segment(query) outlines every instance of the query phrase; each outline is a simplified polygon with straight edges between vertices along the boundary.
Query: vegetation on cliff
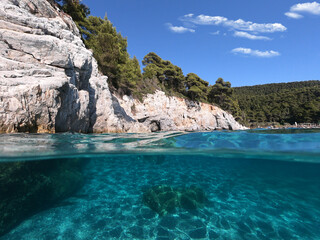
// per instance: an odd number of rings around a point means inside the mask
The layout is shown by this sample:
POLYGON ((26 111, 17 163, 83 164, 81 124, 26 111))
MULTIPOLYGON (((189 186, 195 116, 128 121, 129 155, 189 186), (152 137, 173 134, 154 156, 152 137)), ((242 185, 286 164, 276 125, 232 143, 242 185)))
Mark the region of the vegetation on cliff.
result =
POLYGON ((109 83, 111 90, 121 95, 125 94, 134 96, 141 99, 144 94, 151 93, 158 89, 163 91, 170 95, 178 96, 200 101, 214 103, 222 106, 226 106, 226 110, 233 109, 229 106, 232 101, 229 97, 232 93, 231 84, 227 82, 226 85, 222 79, 218 80, 216 85, 212 86, 194 73, 190 73, 184 76, 181 68, 171 63, 170 61, 161 59, 158 55, 152 52, 146 55, 142 61, 144 68, 142 74, 139 62, 136 57, 130 58, 127 49, 127 39, 122 36, 108 19, 106 16, 103 20, 101 17, 89 16, 90 12, 89 8, 77 0, 53 0, 67 13, 73 18, 79 29, 83 40, 87 48, 92 49, 94 56, 98 63, 101 72, 109 77, 109 83), (227 103, 225 102, 221 105, 223 99, 228 99, 227 103))
POLYGON ((78 0, 48 0, 57 2, 62 9, 72 17, 79 29, 86 47, 93 50, 94 57, 96 58, 101 72, 109 77, 110 90, 121 95, 131 95, 136 98, 142 99, 145 94, 154 92, 158 89, 163 91, 168 95, 181 97, 217 105, 233 114, 236 119, 246 125, 264 122, 292 123, 299 122, 309 122, 318 123, 320 116, 319 81, 300 82, 296 83, 269 84, 250 87, 231 88, 231 83, 219 78, 213 86, 194 73, 183 74, 182 69, 169 61, 163 59, 155 53, 151 52, 145 56, 142 62, 144 67, 142 72, 137 57, 130 58, 127 49, 127 40, 116 29, 107 17, 103 18, 90 16, 90 9, 78 0))

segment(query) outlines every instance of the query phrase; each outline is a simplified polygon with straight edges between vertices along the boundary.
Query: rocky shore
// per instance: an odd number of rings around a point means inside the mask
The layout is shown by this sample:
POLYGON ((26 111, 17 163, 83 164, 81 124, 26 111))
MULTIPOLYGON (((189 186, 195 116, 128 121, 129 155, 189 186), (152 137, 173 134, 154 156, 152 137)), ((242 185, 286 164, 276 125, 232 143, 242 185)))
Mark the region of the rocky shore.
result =
POLYGON ((99 73, 97 64, 90 50, 85 48, 76 25, 69 16, 45 0, 1 0, 0 5, 0 133, 25 132, 50 133, 69 131, 87 133, 124 132, 142 132, 180 130, 187 130, 244 129, 244 127, 237 123, 232 116, 215 106, 167 96, 161 92, 146 96, 142 102, 126 96, 119 99, 112 95, 108 87, 107 78, 99 73))

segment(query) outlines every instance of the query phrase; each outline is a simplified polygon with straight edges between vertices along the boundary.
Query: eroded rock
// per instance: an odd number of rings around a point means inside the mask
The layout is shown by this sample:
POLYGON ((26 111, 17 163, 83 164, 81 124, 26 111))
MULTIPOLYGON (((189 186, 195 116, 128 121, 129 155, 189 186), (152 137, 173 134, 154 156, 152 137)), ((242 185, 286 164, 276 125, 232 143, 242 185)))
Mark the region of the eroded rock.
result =
POLYGON ((153 94, 148 94, 141 102, 128 96, 125 96, 119 100, 121 105, 129 116, 145 124, 152 131, 210 131, 219 129, 234 130, 238 130, 247 129, 234 120, 232 115, 215 106, 209 104, 196 102, 176 97, 172 97, 166 96, 164 92, 160 91, 157 91, 153 94))

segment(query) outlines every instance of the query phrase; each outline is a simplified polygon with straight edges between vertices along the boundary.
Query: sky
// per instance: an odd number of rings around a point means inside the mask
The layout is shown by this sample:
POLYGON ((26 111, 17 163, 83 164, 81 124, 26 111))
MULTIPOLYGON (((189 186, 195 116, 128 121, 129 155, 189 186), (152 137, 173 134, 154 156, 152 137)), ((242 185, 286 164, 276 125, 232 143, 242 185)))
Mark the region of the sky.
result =
POLYGON ((91 9, 91 15, 103 17, 107 14, 108 18, 122 35, 128 38, 128 51, 131 57, 135 56, 141 61, 146 54, 154 52, 164 59, 182 68, 184 74, 194 72, 212 85, 220 76, 226 81, 230 81, 233 87, 272 83, 311 80, 320 80, 320 2, 309 2, 290 0, 283 1, 275 0, 134 0, 82 0, 91 9))

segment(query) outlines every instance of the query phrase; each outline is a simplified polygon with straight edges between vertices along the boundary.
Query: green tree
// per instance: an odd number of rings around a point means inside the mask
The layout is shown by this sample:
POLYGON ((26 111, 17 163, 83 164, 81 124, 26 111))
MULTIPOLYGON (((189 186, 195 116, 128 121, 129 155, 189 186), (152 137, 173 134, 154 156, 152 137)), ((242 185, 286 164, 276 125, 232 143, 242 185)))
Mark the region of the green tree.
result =
POLYGON ((130 65, 129 56, 127 52, 127 39, 122 37, 120 33, 117 33, 116 29, 113 25, 107 18, 103 19, 96 17, 90 16, 88 19, 90 26, 91 33, 85 41, 87 47, 93 50, 94 56, 98 63, 100 71, 104 74, 108 76, 112 85, 115 89, 119 89, 121 85, 121 76, 123 75, 123 71, 127 71, 127 67, 130 68, 130 66, 126 66, 126 63, 130 65))
POLYGON ((189 73, 185 78, 185 85, 187 93, 186 93, 188 97, 192 100, 194 100, 206 102, 207 100, 207 92, 209 83, 206 81, 202 79, 197 75, 193 73, 189 73))
POLYGON ((211 86, 208 95, 208 99, 210 103, 214 103, 227 110, 230 109, 231 105, 230 105, 232 101, 231 102, 231 98, 233 91, 232 87, 231 89, 231 84, 230 82, 226 82, 221 78, 220 78, 216 81, 215 85, 211 86))
POLYGON ((181 68, 173 64, 169 61, 163 60, 156 54, 152 52, 145 56, 142 62, 144 66, 144 70, 143 77, 149 79, 156 79, 160 82, 162 90, 169 94, 174 94, 176 93, 185 94, 184 77, 183 73, 181 68))
POLYGON ((126 64, 120 65, 120 78, 121 80, 118 87, 122 92, 123 94, 130 95, 136 93, 138 84, 142 79, 142 75, 139 62, 137 58, 135 57, 132 59, 128 58, 126 64))

